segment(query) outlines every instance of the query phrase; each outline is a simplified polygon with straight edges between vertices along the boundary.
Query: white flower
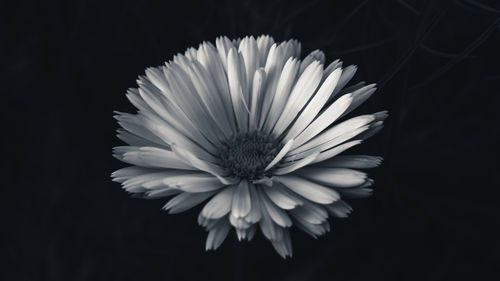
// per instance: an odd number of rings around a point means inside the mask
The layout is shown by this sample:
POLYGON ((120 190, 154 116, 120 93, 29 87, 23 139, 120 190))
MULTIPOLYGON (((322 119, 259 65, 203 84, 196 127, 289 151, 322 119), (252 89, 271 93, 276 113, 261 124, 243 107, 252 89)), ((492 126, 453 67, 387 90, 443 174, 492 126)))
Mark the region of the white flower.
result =
POLYGON ((157 198, 175 195, 163 208, 171 213, 182 212, 206 201, 197 221, 209 231, 205 249, 217 249, 233 226, 239 239, 251 240, 258 227, 282 257, 292 256, 292 250, 289 229, 294 225, 314 237, 324 234, 330 229, 328 216, 346 217, 352 209, 340 196, 360 197, 370 195, 372 182, 364 172, 355 170, 376 167, 382 162, 380 157, 357 155, 337 156, 342 152, 358 144, 380 130, 387 113, 379 112, 336 122, 370 97, 376 89, 374 84, 366 85, 362 82, 344 89, 356 71, 356 66, 343 67, 338 59, 324 68, 325 54, 318 49, 300 61, 300 44, 296 39, 276 44, 271 36, 261 36, 256 39, 251 37, 231 41, 225 37, 218 38, 215 46, 208 42, 202 43, 198 49, 190 48, 163 66, 147 69, 145 75, 138 78, 138 88, 128 89, 127 97, 138 110, 137 114, 117 113, 116 118, 122 129, 118 129, 118 137, 129 145, 114 148, 114 155, 119 159, 134 166, 121 169, 111 174, 115 181, 120 182, 128 192, 140 194, 146 198, 157 198))

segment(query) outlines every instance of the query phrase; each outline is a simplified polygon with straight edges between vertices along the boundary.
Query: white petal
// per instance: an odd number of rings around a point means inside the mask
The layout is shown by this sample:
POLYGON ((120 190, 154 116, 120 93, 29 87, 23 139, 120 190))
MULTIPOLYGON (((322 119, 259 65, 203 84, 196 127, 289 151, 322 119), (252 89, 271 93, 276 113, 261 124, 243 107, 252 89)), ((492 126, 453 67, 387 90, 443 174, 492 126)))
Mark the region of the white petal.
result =
POLYGON ((250 212, 251 208, 251 199, 249 189, 249 185, 252 184, 245 180, 241 180, 234 193, 232 203, 232 216, 237 218, 244 217, 250 212))
POLYGON ((227 73, 227 56, 230 49, 235 47, 231 41, 225 36, 221 36, 216 39, 216 44, 219 55, 225 70, 227 73))
POLYGON ((121 160, 127 163, 139 166, 155 168, 170 168, 175 169, 196 170, 196 168, 189 164, 185 161, 178 157, 174 152, 159 148, 153 147, 144 147, 124 146, 119 147, 115 147, 114 151, 117 157, 121 160))
POLYGON ((157 144, 160 146, 168 146, 168 143, 163 140, 152 132, 149 128, 145 127, 146 124, 142 123, 138 116, 126 113, 116 112, 115 118, 118 122, 121 127, 135 135, 140 136, 145 139, 157 144))
POLYGON ((195 193, 212 191, 217 190, 225 186, 219 179, 210 174, 204 173, 198 173, 196 174, 192 174, 169 177, 162 180, 164 184, 188 193, 195 193))
POLYGON ((331 73, 337 69, 342 67, 342 62, 338 59, 331 63, 324 69, 322 78, 321 83, 322 84, 331 73))
POLYGON ((265 90, 262 101, 260 114, 259 118, 258 129, 262 128, 267 117, 274 98, 275 92, 277 85, 283 66, 283 62, 284 56, 283 51, 283 47, 273 44, 270 49, 267 58, 264 69, 266 74, 265 90))
POLYGON ((305 232, 312 236, 313 238, 317 238, 317 236, 319 236, 323 235, 329 231, 330 230, 330 226, 328 222, 329 221, 325 221, 321 224, 311 224, 305 221, 297 220, 296 222, 296 226, 303 230, 305 232))
POLYGON ((274 39, 271 37, 267 35, 262 35, 264 36, 259 36, 257 39, 257 43, 259 51, 259 66, 263 67, 265 65, 269 51, 269 50, 274 43, 274 39))
POLYGON ((181 191, 168 187, 164 187, 166 188, 154 189, 156 190, 146 191, 144 194, 144 198, 149 199, 153 199, 165 197, 177 194, 181 192, 181 191))
POLYGON ((233 195, 236 186, 229 186, 220 192, 211 199, 204 207, 201 212, 203 216, 209 219, 217 219, 222 217, 231 211, 233 195))
POLYGON ((328 214, 326 210, 322 206, 315 203, 306 202, 303 206, 299 206, 296 208, 290 211, 290 213, 295 219, 312 224, 321 224, 328 219, 328 214))
POLYGON ((242 56, 236 51, 237 50, 233 48, 229 50, 228 57, 228 79, 232 102, 236 119, 238 125, 238 129, 242 132, 248 131, 248 124, 249 112, 250 110, 248 105, 247 92, 246 77, 244 71, 244 64, 242 56))
POLYGON ((215 142, 221 137, 217 132, 217 126, 214 125, 210 117, 207 113, 200 100, 195 88, 192 84, 191 80, 185 71, 181 69, 181 67, 175 63, 171 63, 170 67, 165 68, 165 75, 169 83, 172 92, 171 99, 185 112, 188 117, 209 141, 215 142))
POLYGON ((284 139, 285 141, 294 138, 300 134, 311 122, 317 115, 323 107, 332 93, 336 86, 342 72, 342 69, 339 68, 334 71, 325 81, 314 96, 301 113, 290 129, 286 135, 284 139))
POLYGON ((331 204, 325 205, 326 208, 331 215, 336 217, 343 218, 347 217, 352 211, 352 207, 344 201, 343 200, 339 200, 331 204))
POLYGON ((293 86, 294 86, 298 72, 299 66, 299 61, 292 57, 286 62, 280 75, 276 90, 274 95, 269 113, 265 121, 264 128, 265 132, 269 133, 282 113, 291 92, 293 86))
POLYGON ((161 145, 136 135, 124 129, 118 129, 117 132, 117 137, 121 140, 127 144, 131 146, 140 146, 138 147, 147 146, 158 146, 164 149, 170 150, 170 146, 168 144, 162 143, 161 145))
POLYGON ((261 231, 266 238, 273 241, 276 240, 281 240, 282 238, 283 232, 281 231, 281 227, 280 227, 275 223, 273 221, 267 211, 266 208, 262 208, 262 217, 260 221, 259 220, 259 224, 261 231))
POLYGON ((362 115, 347 120, 338 124, 316 136, 306 143, 295 149, 291 151, 290 156, 313 148, 319 146, 353 130, 355 130, 366 125, 375 120, 375 115, 362 115))
POLYGON ((322 167, 341 168, 346 168, 365 169, 378 167, 382 163, 383 158, 378 156, 358 155, 340 155, 327 160, 317 164, 322 167))
POLYGON ((322 65, 316 61, 309 65, 299 78, 296 83, 291 93, 284 109, 273 130, 276 135, 281 135, 281 134, 295 118, 300 111, 309 100, 318 86, 322 76, 322 65))
POLYGON ((182 193, 172 198, 163 208, 165 210, 172 214, 180 213, 193 207, 199 204, 207 199, 217 192, 212 191, 211 192, 193 193, 182 193))
POLYGON ((288 175, 274 177, 276 180, 284 185, 296 193, 314 202, 322 204, 328 204, 334 202, 340 198, 339 194, 334 190, 315 183, 297 176, 288 175))
POLYGON ((220 94, 217 93, 217 89, 208 72, 198 61, 193 61, 188 73, 195 88, 204 106, 214 122, 226 138, 231 136, 232 130, 228 117, 232 117, 232 115, 228 115, 223 104, 220 94))
POLYGON ((352 147, 363 142, 360 140, 353 140, 355 141, 350 141, 346 143, 340 145, 328 150, 321 152, 312 163, 315 163, 320 162, 335 156, 352 147))
POLYGON ((356 72, 357 70, 357 66, 353 65, 350 65, 345 68, 342 74, 339 79, 337 86, 333 92, 333 93, 329 99, 330 100, 338 94, 352 78, 356 72))
POLYGON ((353 92, 352 93, 353 100, 351 104, 347 110, 345 111, 341 117, 347 114, 351 111, 356 108, 370 97, 376 90, 375 84, 371 84, 366 86, 365 86, 353 92))
POLYGON ((252 184, 250 185, 249 186, 249 191, 251 204, 251 208, 249 212, 245 218, 246 221, 250 223, 255 223, 260 221, 261 217, 261 205, 259 196, 257 192, 256 188, 260 188, 260 186, 256 187, 252 184))
POLYGON ((283 209, 288 210, 292 209, 299 205, 303 204, 301 199, 296 194, 292 192, 281 184, 275 181, 272 186, 267 186, 263 189, 269 198, 279 207, 283 209))
POLYGON ((283 229, 283 237, 281 240, 275 241, 271 241, 272 244, 274 248, 282 258, 292 257, 292 248, 290 235, 288 229, 283 229))
POLYGON ((198 158, 192 153, 189 151, 177 146, 177 144, 173 143, 171 145, 173 152, 177 155, 182 159, 184 159, 193 166, 201 170, 209 173, 215 176, 224 183, 230 184, 222 179, 228 173, 224 169, 212 163, 203 160, 198 158))
POLYGON ((307 56, 303 59, 300 65, 300 73, 303 73, 304 71, 312 62, 317 61, 321 63, 322 64, 324 64, 325 60, 325 55, 323 51, 317 49, 312 52, 307 56))
POLYGON ((289 227, 292 225, 292 221, 286 213, 286 212, 281 209, 272 202, 263 191, 260 191, 259 194, 264 207, 265 207, 267 212, 273 221, 277 224, 282 227, 289 227))
POLYGON ((259 117, 261 113, 261 106, 262 108, 261 102, 263 98, 263 94, 266 76, 266 74, 263 68, 259 68, 255 73, 253 81, 252 90, 250 98, 250 117, 249 124, 250 130, 256 130, 259 121, 259 117))
MULTIPOLYGON (((243 58, 246 75, 246 81, 248 81, 247 86, 247 92, 251 91, 250 90, 251 82, 253 81, 253 77, 255 72, 260 65, 259 60, 259 52, 257 43, 253 36, 245 37, 241 42, 238 49, 241 53, 243 58)), ((246 101, 249 103, 249 100, 246 101)))
POLYGON ((300 176, 314 181, 320 184, 336 187, 345 188, 353 187, 362 185, 367 179, 366 173, 355 170, 344 168, 311 167, 306 167, 299 170, 294 173, 300 176))
POLYGON ((206 250, 214 250, 218 248, 226 238, 230 228, 229 222, 225 219, 220 219, 217 223, 215 227, 209 232, 206 243, 206 250))
MULTIPOLYGON (((357 136, 360 136, 361 134, 369 129, 369 126, 365 126, 351 131, 349 131, 322 144, 308 150, 299 153, 293 152, 289 153, 285 159, 284 159, 284 163, 286 163, 285 161, 293 161, 304 158, 312 154, 321 152, 326 151, 343 143, 357 136)), ((359 139, 359 137, 356 138, 359 139)))
POLYGON ((284 175, 290 173, 307 165, 313 162, 318 157, 320 153, 318 152, 317 152, 297 161, 288 162, 283 164, 272 172, 275 175, 284 175))
POLYGON ((325 110, 303 131, 295 138, 293 149, 298 147, 314 137, 330 125, 335 121, 342 115, 352 102, 352 97, 350 94, 346 94, 338 99, 325 110))
POLYGON ((227 53, 224 53, 224 62, 222 62, 221 57, 217 54, 217 50, 212 45, 207 43, 201 45, 198 51, 198 60, 204 67, 210 75, 211 79, 214 83, 217 90, 216 93, 219 94, 224 106, 226 114, 228 115, 228 120, 232 128, 232 132, 236 132, 236 120, 234 119, 233 110, 229 88, 227 77, 227 70, 225 70, 225 66, 227 58, 227 53))
POLYGON ((288 152, 292 146, 293 144, 293 138, 286 143, 280 151, 275 157, 266 167, 263 171, 267 171, 278 163, 288 152))

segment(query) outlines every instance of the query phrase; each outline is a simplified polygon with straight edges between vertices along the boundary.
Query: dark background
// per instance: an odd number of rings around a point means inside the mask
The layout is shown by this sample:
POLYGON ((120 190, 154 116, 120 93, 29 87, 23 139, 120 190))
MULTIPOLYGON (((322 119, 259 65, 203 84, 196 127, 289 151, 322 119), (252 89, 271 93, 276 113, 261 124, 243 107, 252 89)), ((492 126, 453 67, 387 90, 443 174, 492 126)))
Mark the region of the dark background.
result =
POLYGON ((499 280, 499 224, 498 143, 498 97, 500 93, 500 4, 496 1, 306 1, 190 1, 172 2, 80 0, 60 2, 38 1, 2 1, 0 57, 1 72, 3 161, 1 220, 2 256, 0 280, 397 280, 499 280), (354 81, 378 82, 380 90, 356 114, 387 109, 391 112, 383 131, 354 152, 384 156, 384 164, 370 173, 376 180, 374 197, 350 201, 355 210, 349 219, 333 219, 333 230, 316 241, 298 230, 293 231, 294 258, 282 260, 259 232, 251 243, 238 243, 232 233, 218 251, 204 252, 206 232, 196 223, 198 209, 177 215, 168 215, 160 209, 166 201, 133 199, 109 178, 111 172, 126 165, 111 157, 111 147, 121 144, 115 136, 116 125, 112 110, 133 111, 124 94, 146 67, 160 65, 177 53, 204 40, 214 41, 218 35, 236 36, 269 34, 279 41, 292 37, 301 40, 304 54, 318 48, 325 51, 328 63, 339 57, 346 63, 360 66, 354 81))

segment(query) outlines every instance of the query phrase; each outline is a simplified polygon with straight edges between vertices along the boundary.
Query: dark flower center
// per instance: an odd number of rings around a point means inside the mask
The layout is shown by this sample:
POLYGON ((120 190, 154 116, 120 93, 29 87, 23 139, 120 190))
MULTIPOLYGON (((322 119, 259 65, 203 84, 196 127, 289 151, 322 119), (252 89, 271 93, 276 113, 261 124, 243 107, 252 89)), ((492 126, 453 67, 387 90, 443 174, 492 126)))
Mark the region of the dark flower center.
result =
POLYGON ((226 141, 220 147, 218 156, 221 161, 221 165, 225 168, 230 171, 232 175, 250 180, 260 179, 264 174, 264 170, 269 163, 273 160, 278 153, 281 145, 270 136, 259 132, 251 132, 249 133, 241 134, 237 135, 226 141))

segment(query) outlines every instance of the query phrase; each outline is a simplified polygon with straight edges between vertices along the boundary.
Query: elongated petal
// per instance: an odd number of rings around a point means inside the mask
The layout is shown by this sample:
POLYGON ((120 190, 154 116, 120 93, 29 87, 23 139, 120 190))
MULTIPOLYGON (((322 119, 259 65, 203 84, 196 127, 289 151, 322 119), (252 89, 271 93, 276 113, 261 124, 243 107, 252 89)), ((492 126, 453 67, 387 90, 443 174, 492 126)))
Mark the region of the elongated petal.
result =
POLYGON ((200 213, 205 217, 211 219, 217 219, 222 217, 231 211, 233 195, 236 186, 229 186, 220 192, 211 199, 204 207, 200 213))
POLYGON ((325 205, 326 208, 331 215, 336 217, 343 218, 347 217, 352 211, 353 210, 351 206, 344 201, 343 200, 339 200, 331 204, 325 205))
POLYGON ((249 188, 250 183, 246 180, 242 180, 236 188, 233 196, 232 203, 232 216, 237 218, 244 217, 250 212, 251 208, 251 200, 249 188))
POLYGON ((352 101, 352 95, 348 94, 341 97, 337 100, 325 110, 303 131, 295 138, 294 147, 293 145, 292 149, 298 147, 306 142, 321 132, 341 116, 349 106, 352 101))
POLYGON ((180 213, 185 211, 199 204, 207 199, 216 193, 216 191, 210 191, 212 192, 192 193, 182 193, 172 198, 163 208, 165 210, 172 214, 180 213))
POLYGON ((283 236, 281 240, 275 241, 271 241, 272 244, 274 248, 282 258, 292 257, 292 246, 291 241, 290 234, 288 229, 283 229, 283 236))
POLYGON ((284 176, 279 176, 275 177, 276 180, 284 185, 296 193, 314 202, 322 204, 328 204, 334 202, 340 198, 339 194, 334 190, 321 185, 315 183, 300 177, 291 175, 286 175, 284 176))
POLYGON ((286 163, 282 165, 278 168, 273 171, 274 176, 275 175, 284 175, 290 173, 307 165, 311 163, 318 157, 320 153, 318 152, 317 152, 297 161, 294 161, 286 163))
POLYGON ((276 135, 280 135, 288 127, 295 117, 308 101, 315 91, 322 77, 322 65, 316 61, 309 65, 299 78, 292 91, 285 107, 273 130, 276 135))
POLYGON ((293 139, 287 142, 280 151, 270 163, 266 166, 265 171, 269 170, 271 168, 277 164, 288 152, 292 146, 293 144, 293 139))
POLYGON ((340 155, 330 159, 317 164, 318 165, 323 167, 340 168, 368 169, 377 167, 382 163, 383 158, 378 156, 358 155, 340 155))
POLYGON ((320 162, 335 156, 352 147, 356 145, 361 143, 361 140, 353 140, 355 141, 350 141, 340 145, 328 150, 322 152, 311 162, 314 163, 320 162))
POLYGON ((250 196, 251 208, 249 212, 245 218, 246 221, 250 223, 256 223, 260 221, 262 215, 261 210, 261 205, 259 196, 257 192, 256 188, 261 188, 260 185, 256 187, 253 184, 248 186, 250 196))
POLYGON ((183 175, 164 178, 162 182, 166 185, 179 189, 184 192, 195 193, 212 191, 217 190, 225 186, 219 179, 210 174, 204 173, 198 173, 194 174, 183 175))
POLYGON ((279 207, 283 209, 288 210, 292 209, 299 205, 303 204, 301 199, 294 193, 289 190, 281 184, 277 182, 273 182, 272 186, 268 186, 263 189, 269 198, 279 207))
POLYGON ((206 243, 206 250, 214 250, 218 248, 226 238, 228 233, 230 229, 230 225, 227 219, 220 219, 219 221, 213 229, 209 232, 206 243))
POLYGON ((324 185, 343 188, 353 187, 362 185, 367 179, 366 174, 362 172, 355 170, 344 168, 337 168, 315 167, 306 167, 294 172, 300 176, 312 180, 320 184, 324 184, 324 185))
POLYGON ((259 194, 264 207, 265 207, 267 212, 273 221, 277 224, 282 227, 290 227, 292 224, 292 222, 287 213, 277 206, 269 199, 265 193, 261 191, 259 194))
POLYGON ((193 170, 197 168, 195 168, 185 161, 184 161, 172 152, 164 149, 153 147, 144 147, 124 146, 119 147, 115 147, 114 150, 116 156, 121 160, 130 164, 146 167, 157 168, 167 168, 178 169, 193 170))
POLYGON ((291 128, 288 132, 284 139, 286 140, 294 138, 302 132, 311 122, 317 115, 323 107, 332 93, 336 86, 340 77, 342 70, 339 68, 334 71, 325 81, 311 100, 304 109, 300 115, 294 123, 291 128))

